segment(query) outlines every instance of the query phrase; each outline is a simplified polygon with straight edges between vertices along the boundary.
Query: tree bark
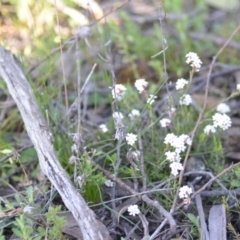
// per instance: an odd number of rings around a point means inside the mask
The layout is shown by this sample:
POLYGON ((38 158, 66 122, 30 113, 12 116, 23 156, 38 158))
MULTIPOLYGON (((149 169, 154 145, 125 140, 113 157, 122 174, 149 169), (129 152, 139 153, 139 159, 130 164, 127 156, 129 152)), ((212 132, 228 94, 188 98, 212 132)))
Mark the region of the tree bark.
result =
POLYGON ((26 77, 16 59, 11 53, 0 46, 0 77, 6 82, 8 89, 20 112, 28 134, 34 146, 37 153, 41 169, 57 190, 61 196, 63 201, 66 206, 72 213, 78 224, 84 240, 111 239, 108 230, 101 222, 97 220, 95 214, 88 206, 82 197, 77 191, 59 162, 56 155, 52 142, 52 134, 45 119, 44 118, 38 106, 29 83, 28 82, 26 77))

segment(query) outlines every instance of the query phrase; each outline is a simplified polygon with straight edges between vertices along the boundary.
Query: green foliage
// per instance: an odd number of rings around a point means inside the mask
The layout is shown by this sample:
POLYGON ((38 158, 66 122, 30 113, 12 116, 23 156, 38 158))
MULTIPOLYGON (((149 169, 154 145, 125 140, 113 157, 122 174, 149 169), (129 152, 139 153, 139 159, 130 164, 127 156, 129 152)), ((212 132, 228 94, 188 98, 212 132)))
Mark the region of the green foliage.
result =
POLYGON ((60 210, 61 210, 61 206, 57 206, 59 207, 50 207, 48 212, 46 215, 49 226, 48 237, 48 239, 58 239, 60 240, 65 239, 62 233, 62 231, 63 227, 66 222, 66 221, 65 217, 61 217, 57 215, 60 210))
POLYGON ((61 209, 60 205, 59 207, 50 207, 49 210, 46 214, 46 220, 48 225, 47 227, 48 231, 44 228, 40 226, 36 229, 35 224, 26 214, 21 214, 17 217, 15 222, 14 225, 15 225, 12 229, 15 235, 25 240, 39 240, 43 238, 41 237, 46 237, 51 240, 56 239, 65 239, 62 233, 62 229, 66 221, 65 217, 61 217, 57 215, 61 209))
POLYGON ((196 216, 190 213, 188 213, 187 216, 190 221, 190 223, 193 223, 191 224, 190 225, 190 236, 194 239, 201 239, 201 230, 199 220, 196 216))
POLYGON ((0 230, 0 240, 5 240, 5 236, 3 234, 3 230, 0 230))
POLYGON ((16 218, 15 226, 17 227, 12 228, 12 230, 16 236, 20 237, 22 239, 26 240, 30 240, 32 239, 32 235, 34 231, 33 226, 33 222, 23 214, 20 215, 20 216, 16 218))
MULTIPOLYGON (((141 29, 125 12, 121 12, 122 26, 110 21, 108 30, 100 25, 98 34, 93 33, 93 43, 104 47, 100 50, 104 57, 108 48, 104 44, 110 40, 123 57, 123 62, 132 69, 135 79, 142 78, 138 65, 141 60, 154 70, 158 83, 150 83, 148 88, 140 96, 131 83, 124 84, 128 91, 122 101, 118 103, 119 109, 125 117, 123 121, 126 133, 136 133, 142 142, 143 156, 143 163, 138 159, 131 165, 126 156, 128 151, 138 150, 138 143, 129 147, 124 138, 118 147, 114 136, 116 130, 112 119, 106 123, 109 129, 109 133, 101 133, 98 129, 90 128, 90 134, 84 134, 84 150, 78 159, 80 163, 70 164, 69 159, 73 154, 71 150, 73 143, 71 137, 63 129, 63 113, 61 109, 65 103, 61 93, 63 85, 56 82, 52 85, 52 81, 57 56, 48 59, 46 64, 38 68, 40 77, 36 80, 30 80, 32 86, 39 105, 50 126, 54 136, 54 146, 61 164, 71 176, 82 177, 82 183, 77 184, 85 200, 94 204, 101 202, 103 198, 101 189, 106 179, 91 162, 103 163, 103 167, 113 173, 120 157, 122 161, 117 176, 123 180, 130 179, 138 180, 141 184, 142 177, 141 164, 143 164, 148 186, 155 182, 168 180, 168 185, 171 189, 170 194, 158 193, 151 194, 166 208, 170 209, 178 187, 178 179, 169 179, 170 169, 165 153, 173 150, 172 146, 164 144, 164 138, 169 132, 178 135, 191 133, 197 121, 200 108, 193 108, 189 106, 179 106, 179 99, 189 89, 168 95, 168 99, 162 99, 162 89, 167 83, 167 79, 164 75, 164 67, 162 63, 163 54, 152 58, 162 47, 161 39, 165 39, 168 47, 165 53, 167 64, 167 71, 175 79, 179 77, 189 77, 190 83, 194 74, 192 69, 188 75, 190 67, 185 64, 185 54, 193 50, 202 54, 209 53, 204 57, 209 57, 217 48, 209 40, 204 44, 192 40, 186 33, 190 31, 205 31, 205 13, 200 13, 193 19, 181 10, 186 8, 184 1, 176 0, 173 5, 171 1, 164 1, 164 8, 167 13, 179 13, 181 17, 177 21, 170 18, 168 22, 177 34, 173 37, 167 32, 162 32, 158 23, 154 25, 151 35, 144 35, 141 29), (177 116, 172 116, 172 122, 169 128, 161 128, 158 121, 168 115, 170 107, 176 107, 177 116), (157 109, 146 102, 150 94, 154 94, 164 102, 162 109, 157 109), (141 112, 140 116, 133 121, 127 117, 132 109, 137 109, 141 112), (59 102, 58 107, 53 103, 53 99, 59 102), (119 149, 120 155, 116 154, 119 149)), ((56 39, 64 36, 58 36, 54 33, 55 17, 55 8, 50 2, 44 1, 36 2, 32 0, 11 0, 20 21, 16 21, 16 16, 10 16, 16 25, 24 29, 30 29, 33 38, 32 45, 25 49, 24 57, 32 53, 32 58, 39 58, 45 56, 55 46, 56 39), (29 13, 32 17, 29 21, 29 13), (42 15, 48 17, 42 19, 42 15)), ((222 142, 222 132, 208 135, 202 131, 209 122, 214 110, 206 110, 195 137, 191 151, 191 156, 204 157, 207 161, 206 166, 218 173, 224 169, 224 152, 222 142)), ((15 219, 13 231, 17 237, 24 239, 40 239, 44 237, 48 239, 64 239, 61 231, 66 219, 58 216, 61 206, 55 208, 51 207, 46 215, 47 231, 44 227, 36 225, 27 214, 21 214, 15 219), (37 232, 38 237, 33 238, 37 232)), ((12 158, 2 164, 0 172, 3 179, 21 164, 27 163, 37 155, 33 149, 29 149, 21 154, 18 162, 12 158)), ((0 125, 0 131, 16 131, 22 124, 18 110, 12 110, 0 125)), ((113 104, 111 93, 101 93, 96 91, 90 96, 88 104, 96 109, 100 106, 113 104)), ((26 198, 20 195, 15 196, 16 202, 5 201, 5 210, 14 209, 15 203, 34 206, 34 189, 30 186, 26 192, 26 198)), ((240 187, 240 171, 239 167, 222 177, 224 183, 233 188, 240 187)), ((198 218, 191 214, 187 214, 190 224, 190 235, 194 238, 200 237, 201 231, 198 218)), ((99 79, 104 79, 105 85, 111 85, 112 78, 108 72, 100 66, 100 70, 93 74, 92 79, 96 84, 99 79)), ((235 26, 231 25, 224 26, 214 26, 214 32, 222 36, 228 37, 235 26)), ((228 54, 220 57, 220 61, 234 63, 238 61, 237 52, 227 49, 228 54)), ((0 157, 4 156, 11 152, 11 145, 0 136, 0 157)), ((23 174, 11 177, 17 182, 23 182, 23 174)), ((196 7, 206 7, 203 1, 197 0, 196 7)), ((66 23, 74 25, 73 19, 68 16, 66 23)), ((74 3, 68 0, 63 0, 69 6, 74 7, 74 3)), ((0 87, 6 92, 6 86, 0 80, 0 87)), ((68 99, 70 103, 74 101, 76 93, 68 99)), ((76 132, 76 126, 69 131, 76 132)), ((124 82, 132 79, 127 76, 124 82)), ((180 157, 185 158, 185 151, 180 157)), ((0 233, 0 240, 5 238, 0 233)), ((80 49, 85 53, 88 49, 80 49)), ((60 18, 65 15, 61 12, 60 18)), ((238 35, 235 40, 240 40, 238 35)), ((72 87, 71 82, 67 87, 72 87)), ((233 231, 230 224, 229 229, 233 231)))
POLYGON ((93 151, 91 153, 87 153, 83 155, 81 159, 81 163, 79 167, 80 176, 84 178, 83 181, 82 186, 79 187, 82 188, 82 193, 85 199, 90 202, 93 203, 99 203, 101 199, 101 186, 104 184, 105 180, 104 176, 100 172, 96 171, 98 167, 94 167, 90 160, 98 155, 98 153, 93 151))

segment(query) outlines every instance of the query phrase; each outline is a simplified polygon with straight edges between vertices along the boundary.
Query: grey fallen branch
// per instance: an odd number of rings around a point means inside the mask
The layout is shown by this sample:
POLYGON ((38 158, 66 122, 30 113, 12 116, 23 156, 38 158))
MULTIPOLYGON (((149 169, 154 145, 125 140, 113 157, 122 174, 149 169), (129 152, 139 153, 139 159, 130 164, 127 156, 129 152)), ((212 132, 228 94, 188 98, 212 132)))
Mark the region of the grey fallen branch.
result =
POLYGON ((57 159, 52 142, 52 135, 47 123, 40 110, 35 99, 31 88, 26 78, 17 61, 11 53, 0 46, 0 77, 6 82, 9 92, 16 103, 25 124, 26 129, 37 153, 39 160, 40 166, 43 172, 48 178, 60 194, 65 205, 72 213, 77 222, 82 234, 82 239, 87 240, 91 240, 110 239, 110 237, 107 229, 101 222, 97 220, 95 214, 88 206, 82 197, 75 188, 57 159))

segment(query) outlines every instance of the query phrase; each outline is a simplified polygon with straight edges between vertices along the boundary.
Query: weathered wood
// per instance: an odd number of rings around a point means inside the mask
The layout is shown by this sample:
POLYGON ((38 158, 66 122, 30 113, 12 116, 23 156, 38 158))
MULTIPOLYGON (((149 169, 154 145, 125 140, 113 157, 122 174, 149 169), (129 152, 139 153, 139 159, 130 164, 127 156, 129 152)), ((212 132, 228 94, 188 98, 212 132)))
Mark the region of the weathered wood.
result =
POLYGON ((0 77, 6 82, 9 92, 16 103, 25 124, 26 129, 31 140, 36 150, 41 168, 43 172, 48 178, 60 194, 65 205, 71 211, 79 226, 84 240, 110 239, 110 237, 106 227, 101 222, 97 220, 95 214, 88 206, 82 197, 77 191, 59 162, 56 155, 52 142, 52 134, 45 119, 44 118, 38 106, 30 86, 26 78, 17 61, 11 53, 0 46, 0 77))
POLYGON ((223 204, 219 204, 221 205, 217 205, 213 206, 210 210, 209 217, 209 226, 210 240, 225 240, 227 239, 226 228, 226 213, 225 208, 223 204))

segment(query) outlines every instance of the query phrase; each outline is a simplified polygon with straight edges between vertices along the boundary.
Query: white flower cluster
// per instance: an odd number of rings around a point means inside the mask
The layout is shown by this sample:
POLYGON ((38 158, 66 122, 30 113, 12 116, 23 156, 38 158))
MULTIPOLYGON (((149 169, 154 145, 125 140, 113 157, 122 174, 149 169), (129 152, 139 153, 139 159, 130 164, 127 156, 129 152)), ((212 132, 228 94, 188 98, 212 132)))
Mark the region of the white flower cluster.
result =
POLYGON ((192 188, 189 187, 185 185, 186 186, 181 187, 179 190, 179 196, 182 200, 183 199, 189 198, 192 193, 192 188))
POLYGON ((126 138, 126 140, 129 145, 133 146, 137 140, 137 135, 130 133, 128 133, 125 138, 126 138))
POLYGON ((100 126, 99 124, 99 129, 104 133, 108 132, 108 129, 106 125, 105 124, 101 124, 100 126))
POLYGON ((108 187, 113 187, 114 186, 114 182, 112 182, 112 181, 108 179, 108 180, 105 181, 105 185, 108 187))
POLYGON ((36 208, 29 205, 26 205, 23 209, 23 213, 26 213, 31 214, 36 208))
POLYGON ((180 79, 178 79, 176 83, 176 90, 180 90, 184 88, 186 84, 187 86, 188 82, 188 81, 182 78, 180 79))
POLYGON ((213 120, 213 125, 207 125, 204 129, 204 133, 208 135, 211 133, 215 133, 216 132, 218 127, 222 129, 222 130, 226 130, 230 127, 231 127, 232 122, 231 119, 226 113, 228 113, 232 110, 230 108, 227 104, 223 103, 220 103, 216 108, 216 109, 218 112, 219 113, 215 113, 212 118, 213 120))
POLYGON ((140 214, 140 211, 137 205, 130 205, 128 208, 129 215, 135 216, 136 215, 140 214))
POLYGON ((176 134, 170 133, 168 134, 167 134, 164 140, 165 145, 166 144, 168 144, 173 147, 174 147, 176 152, 180 153, 186 150, 186 144, 190 146, 191 144, 192 146, 192 141, 190 137, 188 135, 184 134, 183 134, 179 136, 174 135, 176 134))
POLYGON ((165 128, 169 126, 171 122, 171 120, 167 118, 164 118, 160 120, 160 123, 161 127, 165 128))
POLYGON ((133 109, 128 115, 131 120, 135 120, 136 118, 140 116, 140 111, 135 109, 133 109))
POLYGON ((208 135, 211 133, 216 133, 216 128, 212 125, 207 125, 204 129, 204 133, 208 135))
POLYGON ((140 94, 144 92, 146 89, 148 85, 148 82, 144 79, 139 79, 137 80, 136 80, 134 84, 140 94))
POLYGON ((186 55, 187 60, 186 61, 187 64, 191 64, 190 65, 194 70, 194 71, 198 72, 200 70, 202 63, 202 62, 196 53, 190 52, 186 55))
POLYGON ((225 114, 217 113, 216 112, 212 118, 213 120, 213 126, 215 127, 219 127, 223 130, 225 130, 229 128, 230 126, 231 128, 231 118, 225 114))
POLYGON ((216 110, 218 112, 223 114, 231 112, 231 111, 230 107, 226 104, 225 103, 221 103, 217 105, 216 110))
POLYGON ((170 163, 171 173, 175 176, 177 176, 179 171, 183 170, 183 167, 181 163, 180 162, 181 160, 180 153, 185 151, 186 149, 186 145, 192 145, 192 141, 190 137, 187 135, 183 134, 179 136, 174 135, 176 134, 170 133, 168 134, 167 134, 164 140, 164 144, 168 144, 174 148, 174 151, 169 151, 165 153, 166 159, 172 163, 170 163))
POLYGON ((116 84, 112 89, 112 93, 113 99, 116 99, 117 101, 121 101, 127 89, 121 84, 116 84))
POLYGON ((179 104, 182 105, 186 105, 187 106, 191 104, 192 102, 192 98, 189 94, 185 94, 183 95, 182 95, 179 101, 179 104))

